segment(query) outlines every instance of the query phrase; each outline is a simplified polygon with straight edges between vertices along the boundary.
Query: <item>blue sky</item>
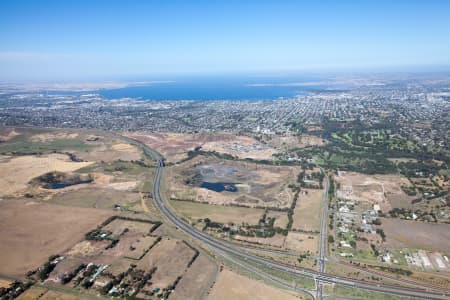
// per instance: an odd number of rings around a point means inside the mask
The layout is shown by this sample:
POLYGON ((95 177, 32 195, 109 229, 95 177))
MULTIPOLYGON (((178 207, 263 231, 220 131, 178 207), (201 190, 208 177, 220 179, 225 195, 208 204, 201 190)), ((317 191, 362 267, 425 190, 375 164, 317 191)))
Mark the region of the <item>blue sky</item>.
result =
POLYGON ((67 1, 40 1, 2 0, 0 4, 0 80, 20 80, 24 79, 41 80, 100 79, 123 78, 133 76, 164 76, 168 74, 240 72, 269 72, 283 70, 295 71, 320 70, 344 70, 439 66, 450 65, 450 1, 247 1, 67 1))

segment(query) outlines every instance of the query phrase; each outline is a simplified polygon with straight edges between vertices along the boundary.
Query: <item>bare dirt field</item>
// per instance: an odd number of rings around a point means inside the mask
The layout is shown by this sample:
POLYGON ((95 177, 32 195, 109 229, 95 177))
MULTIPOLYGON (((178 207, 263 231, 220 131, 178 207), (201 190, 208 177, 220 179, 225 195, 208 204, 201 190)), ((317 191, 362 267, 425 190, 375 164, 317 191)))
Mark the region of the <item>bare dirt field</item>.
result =
POLYGON ((321 210, 323 199, 323 190, 315 189, 303 189, 300 193, 294 210, 293 219, 293 224, 292 228, 305 231, 320 231, 320 222, 321 210))
POLYGON ((341 171, 334 179, 341 185, 341 189, 337 191, 338 197, 355 201, 359 201, 371 204, 379 204, 383 211, 388 211, 395 207, 410 207, 411 200, 415 198, 407 195, 401 188, 401 186, 410 186, 410 183, 406 177, 399 175, 369 175, 352 172, 345 172, 341 171))
POLYGON ((409 248, 407 247, 422 249, 432 251, 440 251, 448 254, 450 247, 450 224, 437 224, 404 220, 394 219, 382 218, 382 228, 386 235, 387 243, 396 248, 409 248))
POLYGON ((49 154, 40 156, 30 155, 15 157, 7 157, 3 156, 0 161, 0 174, 3 174, 0 178, 0 195, 11 195, 27 188, 27 185, 30 180, 36 177, 52 171, 66 172, 70 172, 92 164, 91 162, 72 162, 67 155, 59 154, 49 154))
POLYGON ((294 232, 290 231, 285 239, 284 248, 300 252, 308 252, 315 254, 317 253, 318 243, 318 236, 313 234, 307 234, 298 232, 294 232))
POLYGON ((319 137, 312 135, 304 134, 299 135, 286 135, 284 136, 280 135, 276 135, 272 136, 267 140, 268 144, 277 149, 288 150, 298 148, 303 148, 315 146, 323 146, 327 144, 327 141, 319 137))
POLYGON ((215 205, 185 201, 171 200, 170 203, 180 214, 193 219, 194 220, 208 218, 213 221, 227 224, 228 223, 241 224, 244 222, 255 226, 265 211, 262 209, 239 207, 215 205))
POLYGON ((0 253, 2 253, 0 261, 0 274, 3 274, 15 277, 21 277, 28 271, 36 268, 45 262, 50 255, 61 253, 71 247, 76 243, 84 238, 84 234, 112 215, 112 212, 107 211, 77 208, 37 203, 18 201, 5 201, 0 201, 0 228, 2 228, 0 236, 1 241, 0 246, 0 253))
POLYGON ((167 176, 170 188, 169 193, 171 199, 180 200, 189 200, 199 202, 221 205, 237 205, 251 207, 263 207, 288 208, 293 198, 293 194, 288 185, 296 181, 296 177, 299 171, 298 167, 284 166, 257 165, 253 163, 232 161, 214 158, 197 157, 182 164, 170 167, 167 173, 167 176), (234 191, 226 190, 219 190, 202 186, 204 182, 211 184, 232 184, 236 187, 234 191))
POLYGON ((298 300, 299 298, 287 292, 268 285, 261 281, 249 278, 231 271, 224 269, 219 275, 217 280, 207 298, 210 300, 226 300, 230 299, 249 300, 257 299, 262 300, 283 299, 294 299, 298 300))
POLYGON ((162 288, 167 287, 175 281, 177 277, 182 275, 188 267, 188 264, 195 255, 195 251, 182 241, 165 238, 162 240, 147 253, 137 264, 139 269, 148 271, 156 265, 157 269, 153 275, 151 282, 151 288, 157 287, 162 288))
POLYGON ((199 147, 206 151, 214 151, 227 154, 241 158, 266 159, 272 159, 272 155, 277 152, 272 148, 260 143, 251 137, 243 136, 238 136, 227 133, 220 133, 210 134, 206 133, 190 134, 166 133, 141 133, 129 135, 130 137, 140 141, 164 155, 169 162, 174 162, 179 161, 187 157, 187 152, 199 147))
POLYGON ((170 295, 170 299, 175 299, 184 300, 191 299, 193 300, 198 299, 202 299, 204 294, 210 287, 217 275, 216 274, 218 270, 217 265, 205 256, 205 255, 201 254, 194 262, 177 285, 175 291, 170 295))

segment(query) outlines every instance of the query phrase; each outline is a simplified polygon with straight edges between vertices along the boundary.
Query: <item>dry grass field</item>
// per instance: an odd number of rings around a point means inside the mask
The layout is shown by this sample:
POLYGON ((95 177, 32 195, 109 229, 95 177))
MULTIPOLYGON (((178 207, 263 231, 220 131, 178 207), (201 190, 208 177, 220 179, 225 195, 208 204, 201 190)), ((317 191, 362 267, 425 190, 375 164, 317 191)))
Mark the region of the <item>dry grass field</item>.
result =
POLYGON ((318 247, 318 235, 301 233, 299 232, 294 232, 290 231, 286 237, 284 245, 284 248, 299 252, 305 252, 309 251, 311 253, 316 254, 318 247))
POLYGON ((244 222, 255 226, 264 213, 263 209, 239 207, 215 205, 185 201, 171 200, 170 203, 178 213, 186 217, 188 217, 194 220, 208 218, 213 221, 227 224, 228 223, 241 224, 244 222))
POLYGON ((207 298, 209 300, 227 300, 232 299, 247 300, 252 300, 256 299, 261 300, 271 300, 275 299, 284 300, 295 300, 303 299, 298 297, 298 295, 294 295, 287 292, 268 285, 261 281, 249 278, 231 271, 225 269, 219 273, 217 280, 207 298))
POLYGON ((85 233, 96 226, 107 218, 113 214, 109 211, 78 208, 69 207, 39 203, 18 201, 0 201, 0 228, 2 228, 0 236, 1 243, 0 244, 0 274, 8 275, 14 277, 22 277, 26 272, 36 268, 45 262, 50 255, 61 253, 71 247, 79 241, 83 239, 85 233))
POLYGON ((166 238, 162 240, 147 253, 137 264, 139 269, 145 270, 147 271, 156 266, 157 268, 156 272, 153 274, 151 282, 152 282, 151 287, 152 289, 156 287, 163 288, 168 286, 174 282, 178 276, 182 275, 188 267, 188 264, 195 255, 195 251, 183 242, 181 241, 166 238))
POLYGON ((114 236, 119 236, 123 231, 127 229, 129 231, 139 233, 143 235, 145 235, 149 233, 151 228, 153 227, 153 224, 145 222, 140 222, 128 220, 116 219, 111 222, 102 228, 104 230, 112 232, 113 237, 114 236))
POLYGON ((126 206, 140 201, 140 197, 139 193, 136 193, 124 191, 119 191, 112 189, 100 188, 93 186, 88 188, 78 189, 71 189, 65 188, 66 191, 62 191, 54 195, 49 202, 50 203, 59 204, 67 206, 91 208, 98 208, 102 209, 113 208, 115 204, 126 206))
POLYGON ((204 255, 200 254, 199 256, 185 274, 178 284, 174 292, 170 295, 170 299, 181 300, 194 299, 203 299, 203 297, 215 278, 216 278, 218 269, 215 263, 213 262, 204 255))
POLYGON ((303 189, 300 193, 294 210, 293 221, 294 219, 292 228, 301 230, 306 231, 320 231, 320 221, 321 211, 323 199, 323 190, 313 189, 303 189))
POLYGON ((52 290, 47 292, 38 300, 77 300, 81 298, 87 299, 91 299, 94 297, 89 297, 89 298, 85 296, 64 293, 57 291, 52 291, 52 290))
POLYGON ((386 234, 387 244, 395 248, 415 248, 433 251, 440 251, 444 253, 448 253, 450 246, 450 224, 437 224, 404 220, 383 218, 382 220, 382 228, 386 234))
POLYGON ((255 244, 269 246, 278 248, 282 248, 284 244, 285 240, 285 236, 281 234, 276 234, 272 237, 265 238, 259 237, 253 237, 237 235, 234 235, 233 238, 239 241, 241 241, 255 244))
POLYGON ((79 158, 83 160, 90 161, 96 161, 111 162, 119 160, 126 161, 138 160, 141 159, 141 150, 135 146, 118 141, 114 140, 103 140, 96 142, 90 142, 96 147, 89 151, 71 151, 79 158))
POLYGON ((92 162, 72 162, 67 155, 59 154, 49 154, 40 156, 30 155, 15 157, 0 157, 0 174, 3 174, 0 178, 0 195, 11 195, 26 189, 29 181, 36 177, 52 171, 69 172, 79 169, 92 164, 92 162), (4 176, 7 174, 11 176, 4 176))

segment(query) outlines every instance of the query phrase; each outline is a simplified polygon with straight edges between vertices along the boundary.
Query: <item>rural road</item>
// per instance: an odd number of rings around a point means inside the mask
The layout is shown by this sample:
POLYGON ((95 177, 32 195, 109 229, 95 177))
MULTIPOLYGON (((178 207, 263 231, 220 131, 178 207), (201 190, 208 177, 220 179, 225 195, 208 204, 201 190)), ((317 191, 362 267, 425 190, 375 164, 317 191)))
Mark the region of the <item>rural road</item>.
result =
MULTIPOLYGON (((450 290, 437 290, 418 288, 410 288, 392 285, 380 284, 372 283, 353 279, 304 268, 296 267, 267 259, 248 253, 233 244, 211 236, 206 233, 195 228, 185 222, 179 217, 168 207, 163 198, 160 190, 164 169, 164 164, 163 159, 160 154, 143 144, 133 140, 136 143, 144 150, 146 154, 154 158, 157 162, 157 166, 153 180, 153 197, 156 206, 167 219, 181 231, 193 239, 201 243, 209 248, 217 254, 224 256, 232 262, 256 274, 261 277, 284 287, 288 289, 308 293, 314 300, 316 297, 315 293, 306 289, 289 285, 281 281, 269 274, 251 265, 256 265, 292 275, 302 277, 313 279, 320 283, 334 284, 348 287, 400 296, 422 299, 449 299, 450 295, 450 290)), ((324 250, 323 255, 319 255, 319 261, 324 262, 324 250)))
MULTIPOLYGON (((322 211, 319 241, 318 269, 318 273, 325 273, 326 269, 326 265, 325 262, 326 258, 327 234, 328 208, 328 203, 329 199, 328 195, 329 189, 329 178, 323 169, 321 171, 324 175, 324 188, 323 201, 322 205, 323 205, 322 211)), ((321 281, 317 281, 316 288, 316 299, 323 299, 323 284, 321 281)))

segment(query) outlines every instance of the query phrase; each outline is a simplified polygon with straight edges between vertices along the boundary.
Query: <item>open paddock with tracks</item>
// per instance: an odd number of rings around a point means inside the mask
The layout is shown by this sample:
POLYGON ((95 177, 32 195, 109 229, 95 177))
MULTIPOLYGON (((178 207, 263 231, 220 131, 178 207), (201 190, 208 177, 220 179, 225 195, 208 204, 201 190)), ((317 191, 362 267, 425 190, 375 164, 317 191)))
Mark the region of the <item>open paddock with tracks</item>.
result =
POLYGON ((302 189, 299 194, 296 205, 294 209, 293 219, 293 223, 292 228, 294 229, 311 232, 310 231, 316 232, 320 230, 320 224, 321 212, 323 200, 323 190, 315 189, 302 189))
POLYGON ((137 268, 147 271, 151 270, 154 267, 158 267, 152 277, 151 284, 145 287, 154 289, 156 287, 162 288, 166 287, 175 282, 178 276, 182 276, 189 267, 192 260, 194 260, 196 255, 196 251, 184 242, 179 240, 164 238, 151 249, 137 264, 137 268))
POLYGON ((25 273, 36 268, 44 263, 50 255, 62 253, 84 238, 84 234, 112 215, 111 211, 87 209, 20 201, 19 199, 9 201, 0 201, 0 220, 1 234, 0 253, 2 253, 0 261, 0 273, 14 277, 23 277, 25 273))
POLYGON ((309 252, 316 255, 318 249, 319 237, 317 234, 310 234, 290 231, 286 237, 284 244, 284 248, 303 253, 309 252))
POLYGON ((170 295, 170 299, 177 299, 181 300, 188 299, 202 299, 206 294, 210 286, 217 276, 218 268, 215 263, 209 258, 203 254, 200 254, 197 259, 193 262, 192 266, 187 270, 185 274, 177 285, 175 291, 170 295))

